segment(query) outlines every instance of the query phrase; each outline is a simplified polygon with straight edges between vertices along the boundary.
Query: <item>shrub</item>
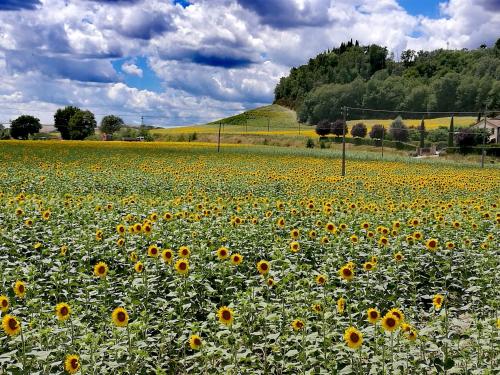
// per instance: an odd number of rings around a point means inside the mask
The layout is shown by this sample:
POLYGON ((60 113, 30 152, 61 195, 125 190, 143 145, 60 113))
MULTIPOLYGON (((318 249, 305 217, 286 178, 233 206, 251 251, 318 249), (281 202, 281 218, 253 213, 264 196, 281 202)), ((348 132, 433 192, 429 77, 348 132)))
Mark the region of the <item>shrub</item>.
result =
POLYGON ((316 133, 320 136, 325 136, 331 133, 331 124, 328 120, 324 119, 320 121, 319 121, 315 129, 316 133))
POLYGON ((408 141, 409 137, 409 133, 408 128, 404 123, 401 117, 402 116, 398 116, 391 124, 389 132, 393 140, 397 141, 404 142, 408 141))
POLYGON ((88 111, 77 111, 71 118, 68 124, 69 134, 70 139, 75 140, 82 140, 93 134, 97 125, 95 118, 92 112, 88 111))
POLYGON ((354 125, 351 130, 351 135, 354 137, 358 137, 362 138, 366 137, 367 133, 367 128, 365 124, 363 123, 358 123, 354 125))
POLYGON ((482 129, 480 129, 469 127, 471 128, 461 128, 458 132, 455 137, 455 142, 458 147, 463 154, 469 149, 475 146, 482 144, 485 133, 482 129))
POLYGON ((333 134, 338 137, 343 136, 344 132, 344 128, 345 130, 345 134, 349 133, 348 132, 348 128, 346 123, 342 120, 338 119, 332 124, 331 129, 332 134, 333 134))
POLYGON ((315 145, 313 139, 311 138, 307 138, 306 144, 306 148, 314 148, 315 145))
POLYGON ((112 135, 113 134, 121 129, 121 128, 124 124, 124 122, 120 117, 112 115, 108 115, 108 116, 103 117, 101 121, 100 129, 103 133, 112 135))
POLYGON ((380 139, 384 138, 386 133, 385 128, 383 125, 379 124, 375 124, 371 129, 369 135, 371 139, 380 139))

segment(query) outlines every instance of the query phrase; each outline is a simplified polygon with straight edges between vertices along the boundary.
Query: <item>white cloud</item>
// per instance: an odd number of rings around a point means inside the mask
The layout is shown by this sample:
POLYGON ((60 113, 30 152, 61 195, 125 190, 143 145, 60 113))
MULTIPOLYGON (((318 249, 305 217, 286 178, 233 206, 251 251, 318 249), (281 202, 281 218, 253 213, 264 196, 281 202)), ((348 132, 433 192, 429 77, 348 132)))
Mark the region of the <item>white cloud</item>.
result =
POLYGON ((122 71, 130 75, 134 75, 139 77, 143 77, 143 70, 137 66, 137 65, 132 62, 128 61, 130 62, 126 62, 121 66, 122 71))

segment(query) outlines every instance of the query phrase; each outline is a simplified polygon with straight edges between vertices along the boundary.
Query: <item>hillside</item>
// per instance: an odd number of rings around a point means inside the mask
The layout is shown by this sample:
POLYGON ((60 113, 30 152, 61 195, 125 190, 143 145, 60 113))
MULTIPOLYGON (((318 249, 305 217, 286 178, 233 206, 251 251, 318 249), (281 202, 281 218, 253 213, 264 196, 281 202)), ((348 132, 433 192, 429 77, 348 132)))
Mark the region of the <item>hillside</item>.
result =
MULTIPOLYGON (((341 106, 346 106, 401 111, 480 111, 485 107, 498 109, 500 105, 500 39, 494 47, 469 50, 404 51, 400 61, 395 61, 388 53, 387 48, 375 45, 365 46, 349 43, 338 48, 326 51, 313 58, 306 64, 297 68, 292 68, 289 75, 281 79, 275 90, 275 102, 297 110, 299 121, 315 124, 322 119, 334 120, 341 117, 341 106)), ((395 117, 385 113, 360 112, 351 111, 351 118, 395 117)))

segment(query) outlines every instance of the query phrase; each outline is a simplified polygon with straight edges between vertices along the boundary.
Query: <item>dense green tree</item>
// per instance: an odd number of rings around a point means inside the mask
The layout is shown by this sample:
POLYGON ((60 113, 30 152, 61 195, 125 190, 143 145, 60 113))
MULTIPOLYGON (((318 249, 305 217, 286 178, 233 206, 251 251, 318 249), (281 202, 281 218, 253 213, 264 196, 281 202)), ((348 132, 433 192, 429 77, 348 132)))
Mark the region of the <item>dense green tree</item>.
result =
POLYGON ((80 111, 80 109, 76 107, 72 106, 67 106, 57 110, 54 116, 54 125, 56 129, 60 132, 62 139, 71 139, 69 124, 71 117, 80 111))
POLYGON ((373 139, 381 139, 385 138, 386 132, 385 128, 383 125, 379 124, 374 124, 376 125, 373 125, 369 133, 370 138, 373 139))
POLYGON ((120 130, 121 128, 124 124, 124 122, 120 117, 112 115, 107 115, 109 116, 104 116, 101 121, 100 129, 103 133, 111 135, 120 130))
POLYGON ((11 122, 10 129, 10 137, 17 139, 28 139, 30 135, 36 134, 41 130, 42 126, 39 119, 35 117, 28 115, 22 115, 17 118, 11 122))
POLYGON ((338 119, 334 121, 331 126, 331 133, 338 137, 343 136, 345 130, 345 132, 346 136, 348 133, 348 128, 347 123, 340 119, 338 119))
POLYGON ((69 131, 70 139, 75 140, 82 140, 89 136, 93 134, 97 125, 95 118, 92 112, 88 111, 79 111, 71 117, 68 125, 69 131))
POLYGON ((454 147, 455 130, 454 129, 454 116, 452 116, 450 122, 449 130, 448 135, 448 147, 454 147))
POLYGON ((422 117, 421 123, 418 130, 419 130, 419 147, 424 149, 425 143, 426 132, 424 119, 422 117))

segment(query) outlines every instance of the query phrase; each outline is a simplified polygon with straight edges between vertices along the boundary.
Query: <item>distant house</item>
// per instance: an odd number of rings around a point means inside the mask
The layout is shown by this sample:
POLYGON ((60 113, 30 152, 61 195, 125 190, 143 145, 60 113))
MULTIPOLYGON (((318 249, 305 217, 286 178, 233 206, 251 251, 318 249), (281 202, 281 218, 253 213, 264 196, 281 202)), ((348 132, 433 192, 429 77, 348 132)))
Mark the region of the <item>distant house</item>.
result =
MULTIPOLYGON (((499 144, 500 142, 500 116, 499 116, 495 118, 486 118, 486 129, 488 129, 489 130, 491 134, 488 140, 488 143, 495 143, 499 144)), ((478 122, 474 125, 472 126, 475 128, 484 129, 485 125, 484 120, 485 122, 484 118, 478 122)))

